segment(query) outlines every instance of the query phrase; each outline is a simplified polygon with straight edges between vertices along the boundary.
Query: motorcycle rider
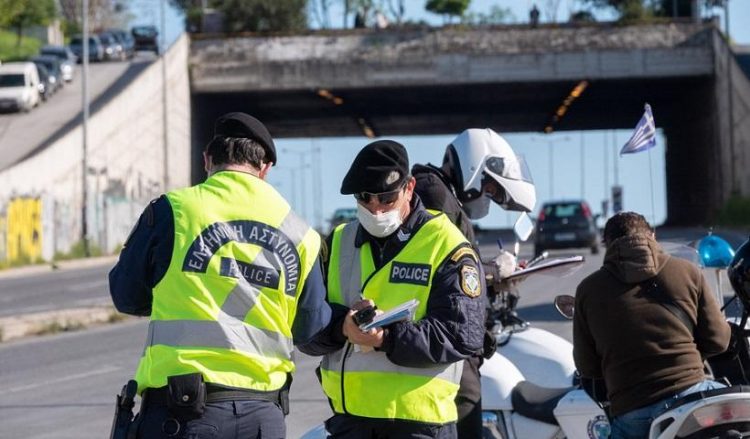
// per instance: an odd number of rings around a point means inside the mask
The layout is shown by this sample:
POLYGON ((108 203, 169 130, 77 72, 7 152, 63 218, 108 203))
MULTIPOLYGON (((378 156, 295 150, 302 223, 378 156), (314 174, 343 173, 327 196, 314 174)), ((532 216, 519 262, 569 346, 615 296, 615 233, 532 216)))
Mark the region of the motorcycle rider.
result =
MULTIPOLYGON (((471 220, 483 218, 488 214, 491 201, 510 211, 532 211, 536 200, 535 189, 530 174, 522 157, 517 156, 505 139, 489 128, 483 129, 472 128, 461 132, 446 148, 441 166, 415 164, 411 171, 416 181, 415 191, 422 200, 426 208, 443 211, 473 245, 477 244, 471 220)), ((457 427, 459 438, 476 438, 482 436, 480 368, 483 357, 475 356, 465 361, 459 392, 456 399, 459 419, 457 427)), ((497 269, 494 274, 497 281, 513 272, 516 267, 516 258, 506 250, 501 252, 494 264, 497 269)), ((494 352, 494 337, 487 332, 483 356, 489 359, 494 352)))
POLYGON ((655 239, 654 231, 642 215, 632 212, 621 212, 609 219, 604 228, 603 238, 606 249, 603 266, 580 283, 576 293, 573 331, 574 341, 574 361, 584 383, 603 379, 610 403, 611 439, 647 438, 652 420, 664 412, 666 403, 691 393, 722 387, 719 383, 706 379, 702 359, 726 351, 730 338, 730 329, 701 271, 689 262, 666 255, 655 239))

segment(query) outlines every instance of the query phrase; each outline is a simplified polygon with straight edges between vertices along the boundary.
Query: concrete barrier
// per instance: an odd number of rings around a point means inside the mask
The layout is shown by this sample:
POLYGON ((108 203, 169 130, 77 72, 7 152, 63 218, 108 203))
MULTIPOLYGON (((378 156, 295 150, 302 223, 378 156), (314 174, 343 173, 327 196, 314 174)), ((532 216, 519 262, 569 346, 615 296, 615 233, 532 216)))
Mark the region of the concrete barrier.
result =
MULTIPOLYGON (((104 253, 114 252, 124 242, 130 229, 149 200, 171 188, 188 185, 190 181, 190 91, 187 61, 189 44, 187 35, 183 35, 160 60, 154 62, 136 77, 126 88, 90 117, 88 128, 88 167, 87 172, 88 202, 86 208, 89 242, 104 253), (162 62, 166 62, 167 118, 164 122, 162 62)), ((78 125, 42 151, 0 174, 0 265, 14 265, 54 258, 68 253, 81 243, 83 209, 82 180, 82 127, 78 125)))

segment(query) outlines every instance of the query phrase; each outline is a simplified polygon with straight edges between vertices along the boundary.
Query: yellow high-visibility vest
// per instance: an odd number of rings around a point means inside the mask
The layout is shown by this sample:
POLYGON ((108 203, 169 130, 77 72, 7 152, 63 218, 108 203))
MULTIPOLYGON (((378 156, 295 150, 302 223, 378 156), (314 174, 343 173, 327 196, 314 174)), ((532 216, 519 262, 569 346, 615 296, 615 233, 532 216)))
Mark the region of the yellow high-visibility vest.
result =
MULTIPOLYGON (((331 401, 335 412, 370 418, 411 420, 428 423, 443 424, 457 421, 455 400, 463 367, 463 361, 424 368, 416 368, 399 366, 391 362, 384 353, 375 351, 363 352, 353 347, 347 342, 344 348, 324 357, 321 364, 322 388, 331 401)), ((432 281, 437 269, 457 248, 468 244, 466 239, 444 214, 438 214, 421 227, 394 258, 379 270, 375 269, 369 241, 357 249, 354 244, 358 226, 356 221, 336 228, 333 235, 328 273, 328 302, 350 306, 363 297, 374 301, 378 308, 385 311, 411 299, 419 299, 419 305, 413 318, 417 321, 425 317, 432 281)))
POLYGON ((296 314, 297 300, 320 249, 320 236, 291 210, 290 206, 273 187, 258 178, 246 173, 225 171, 216 173, 199 185, 167 193, 174 217, 174 244, 171 261, 166 273, 153 290, 152 314, 145 349, 135 377, 141 390, 166 386, 168 376, 200 372, 206 382, 259 391, 273 391, 281 388, 295 367, 290 356, 293 348, 291 329, 296 314))

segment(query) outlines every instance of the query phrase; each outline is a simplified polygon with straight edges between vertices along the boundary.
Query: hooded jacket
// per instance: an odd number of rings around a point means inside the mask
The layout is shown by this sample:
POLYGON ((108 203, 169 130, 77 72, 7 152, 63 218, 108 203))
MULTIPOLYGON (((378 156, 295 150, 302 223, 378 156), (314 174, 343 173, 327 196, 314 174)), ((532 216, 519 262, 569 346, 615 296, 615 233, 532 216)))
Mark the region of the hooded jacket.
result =
POLYGON ((650 236, 635 235, 620 237, 607 246, 603 267, 580 282, 576 294, 574 325, 574 361, 581 375, 588 378, 605 378, 612 416, 617 416, 666 398, 694 385, 704 379, 702 358, 718 354, 726 350, 730 337, 730 329, 701 271, 689 262, 665 254, 658 243, 650 236), (695 325, 692 335, 687 326, 650 293, 646 283, 654 279, 664 295, 668 297, 688 315, 695 325))

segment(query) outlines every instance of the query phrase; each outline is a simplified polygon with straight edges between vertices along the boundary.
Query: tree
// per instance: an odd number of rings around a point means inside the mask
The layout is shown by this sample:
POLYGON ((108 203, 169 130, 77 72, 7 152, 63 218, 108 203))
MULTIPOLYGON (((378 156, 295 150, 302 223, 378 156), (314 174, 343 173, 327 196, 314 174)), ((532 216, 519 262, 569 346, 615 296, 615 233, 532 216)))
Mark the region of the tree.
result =
POLYGON ((425 7, 428 11, 446 16, 447 16, 450 22, 450 18, 456 16, 461 17, 468 8, 471 0, 427 0, 425 7))
MULTIPOLYGON (((89 0, 88 20, 91 29, 101 29, 113 27, 124 27, 129 16, 126 5, 126 0, 115 1, 111 0, 89 0)), ((59 0, 62 15, 66 22, 66 27, 73 32, 80 32, 82 21, 82 0, 59 0)))
POLYGON ((318 28, 325 29, 330 28, 330 21, 329 10, 331 6, 333 0, 310 0, 308 3, 308 7, 312 18, 317 24, 318 28))
POLYGON ((693 4, 692 0, 660 0, 658 3, 657 15, 667 17, 691 17, 693 4))
POLYGON ((289 31, 307 29, 306 0, 225 0, 217 7, 224 13, 224 27, 227 32, 258 31, 289 31))
POLYGON ((557 19, 557 14, 560 4, 560 0, 545 0, 543 7, 543 9, 547 22, 552 23, 556 23, 557 19))
POLYGON ((403 21, 404 16, 405 12, 405 0, 396 0, 395 3, 391 0, 387 0, 388 9, 395 22, 400 25, 403 21))
POLYGON ((619 14, 622 21, 640 20, 654 15, 654 8, 649 0, 648 5, 642 0, 585 0, 585 2, 599 8, 608 7, 614 8, 619 14))
POLYGON ((493 5, 487 13, 469 13, 464 15, 462 19, 462 23, 477 25, 494 25, 512 22, 516 18, 509 8, 505 8, 495 5, 493 5))
MULTIPOLYGON (((8 8, 0 9, 3 14, 3 21, 16 30, 17 38, 17 47, 20 47, 23 31, 30 26, 37 25, 46 25, 50 20, 56 16, 56 8, 54 0, 10 0, 8 8)), ((3 1, 3 5, 9 2, 3 1)))

